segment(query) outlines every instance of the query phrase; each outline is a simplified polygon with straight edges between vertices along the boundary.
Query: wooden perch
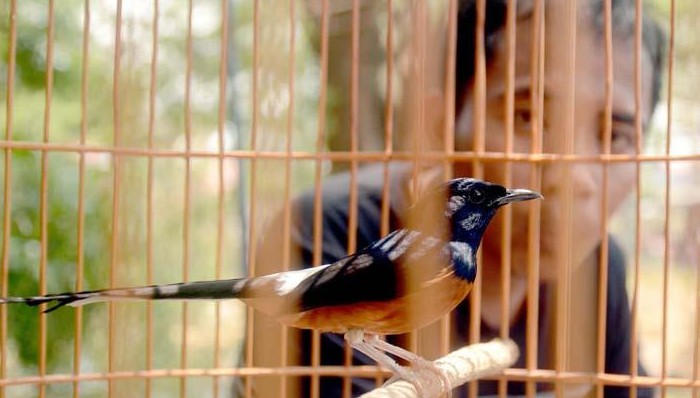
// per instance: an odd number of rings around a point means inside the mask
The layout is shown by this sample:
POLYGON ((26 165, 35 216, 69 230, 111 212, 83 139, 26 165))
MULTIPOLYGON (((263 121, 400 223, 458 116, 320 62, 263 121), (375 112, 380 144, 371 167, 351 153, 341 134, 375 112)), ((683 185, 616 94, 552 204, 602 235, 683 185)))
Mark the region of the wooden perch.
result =
MULTIPOLYGON (((435 361, 435 365, 444 372, 453 389, 466 383, 482 377, 495 375, 514 364, 519 354, 518 346, 511 340, 503 340, 495 339, 490 342, 463 347, 435 361)), ((413 385, 403 379, 386 386, 380 387, 361 396, 361 398, 418 398, 418 393, 413 385)))

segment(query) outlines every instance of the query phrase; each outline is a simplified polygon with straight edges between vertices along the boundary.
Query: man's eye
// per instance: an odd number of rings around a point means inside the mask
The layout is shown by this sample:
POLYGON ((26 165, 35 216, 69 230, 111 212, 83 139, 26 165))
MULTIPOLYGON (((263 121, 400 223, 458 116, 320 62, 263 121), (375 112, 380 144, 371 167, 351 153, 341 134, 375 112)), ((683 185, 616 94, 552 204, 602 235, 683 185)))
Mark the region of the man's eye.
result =
POLYGON ((614 154, 632 154, 636 153, 637 146, 636 139, 636 131, 631 128, 617 128, 613 127, 611 134, 610 151, 614 154))
POLYGON ((524 108, 516 108, 514 111, 514 130, 517 132, 527 132, 531 131, 532 113, 530 109, 522 107, 524 108))

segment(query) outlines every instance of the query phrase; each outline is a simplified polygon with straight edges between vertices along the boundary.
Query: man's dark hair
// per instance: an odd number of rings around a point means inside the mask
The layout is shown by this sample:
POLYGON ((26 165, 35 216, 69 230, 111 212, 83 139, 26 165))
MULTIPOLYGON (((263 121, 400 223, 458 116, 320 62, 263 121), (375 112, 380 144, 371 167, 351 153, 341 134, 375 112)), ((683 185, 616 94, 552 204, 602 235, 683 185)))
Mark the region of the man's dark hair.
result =
MULTIPOLYGON (((475 72, 476 40, 477 0, 460 0, 457 20, 456 68, 455 75, 455 93, 456 109, 458 113, 463 106, 464 94, 471 86, 475 72)), ((485 56, 487 64, 492 61, 496 46, 498 33, 505 27, 507 4, 506 0, 486 0, 485 5, 484 43, 485 51, 485 56)))
MULTIPOLYGON (((459 5, 457 34, 455 90, 456 89, 455 104, 458 111, 463 107, 464 94, 471 86, 475 71, 477 5, 477 0, 461 0, 459 5)), ((645 53, 649 55, 652 63, 652 109, 660 99, 661 81, 665 51, 665 35, 660 26, 643 12, 642 31, 642 47, 645 53)), ((499 37, 505 27, 507 10, 507 0, 485 0, 484 48, 487 65, 492 61, 499 37)), ((635 2, 631 0, 612 0, 612 8, 614 33, 617 37, 632 38, 635 30, 635 2)), ((605 0, 591 0, 592 24, 598 33, 603 34, 605 25, 604 8, 605 0)))
MULTIPOLYGON (((648 12, 642 11, 642 47, 644 51, 650 58, 652 65, 652 82, 651 109, 653 110, 660 97, 662 72, 664 68, 664 61, 666 53, 666 36, 663 30, 657 22, 648 16, 648 12)), ((636 23, 636 6, 634 0, 612 0, 612 23, 614 35, 623 38, 634 38, 636 23)), ((596 31, 602 37, 605 27, 605 0, 592 0, 592 23, 596 31)))

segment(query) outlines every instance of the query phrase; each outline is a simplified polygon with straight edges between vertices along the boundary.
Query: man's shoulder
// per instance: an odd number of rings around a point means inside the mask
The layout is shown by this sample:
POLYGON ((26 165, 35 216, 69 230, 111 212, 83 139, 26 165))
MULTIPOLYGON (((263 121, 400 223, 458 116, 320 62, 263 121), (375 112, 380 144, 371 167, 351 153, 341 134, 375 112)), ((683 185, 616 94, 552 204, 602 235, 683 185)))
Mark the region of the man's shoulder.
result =
POLYGON ((384 199, 383 188, 387 183, 389 188, 389 225, 392 229, 396 227, 401 213, 405 207, 406 194, 402 191, 407 186, 405 177, 410 169, 404 164, 391 164, 386 174, 383 163, 360 168, 353 178, 349 172, 342 172, 324 178, 320 187, 320 197, 317 203, 317 190, 312 187, 294 200, 293 234, 294 244, 304 250, 304 263, 311 264, 310 255, 314 247, 315 222, 316 211, 320 210, 322 233, 322 250, 324 263, 336 261, 347 254, 348 236, 351 216, 350 207, 351 192, 354 188, 356 193, 355 234, 357 247, 364 247, 381 237, 382 204, 384 199))
MULTIPOLYGON (((402 192, 407 173, 410 169, 408 164, 402 163, 388 165, 388 173, 385 173, 385 166, 381 164, 370 165, 360 168, 354 176, 354 184, 352 174, 346 171, 331 175, 323 179, 320 190, 321 202, 324 213, 328 211, 346 213, 349 206, 350 196, 354 186, 356 190, 359 209, 381 205, 383 188, 387 183, 389 188, 389 199, 393 208, 399 205, 404 196, 402 192)), ((312 214, 316 198, 316 190, 312 188, 302 193, 296 200, 298 211, 303 214, 312 214)))
POLYGON ((624 293, 626 294, 624 289, 620 289, 620 287, 624 287, 626 282, 626 260, 623 248, 617 240, 612 235, 608 239, 608 276, 609 282, 608 284, 612 293, 617 294, 624 293))

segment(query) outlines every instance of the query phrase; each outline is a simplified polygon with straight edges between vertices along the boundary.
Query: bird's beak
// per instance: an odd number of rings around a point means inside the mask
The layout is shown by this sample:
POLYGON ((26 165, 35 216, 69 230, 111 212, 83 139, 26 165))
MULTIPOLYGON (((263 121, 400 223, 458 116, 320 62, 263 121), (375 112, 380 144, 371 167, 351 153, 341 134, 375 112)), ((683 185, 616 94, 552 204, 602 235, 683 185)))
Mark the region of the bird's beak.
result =
POLYGON ((507 189, 506 195, 502 197, 495 200, 494 203, 498 206, 502 206, 511 203, 526 201, 534 199, 543 199, 543 196, 539 192, 532 191, 525 189, 507 189))

